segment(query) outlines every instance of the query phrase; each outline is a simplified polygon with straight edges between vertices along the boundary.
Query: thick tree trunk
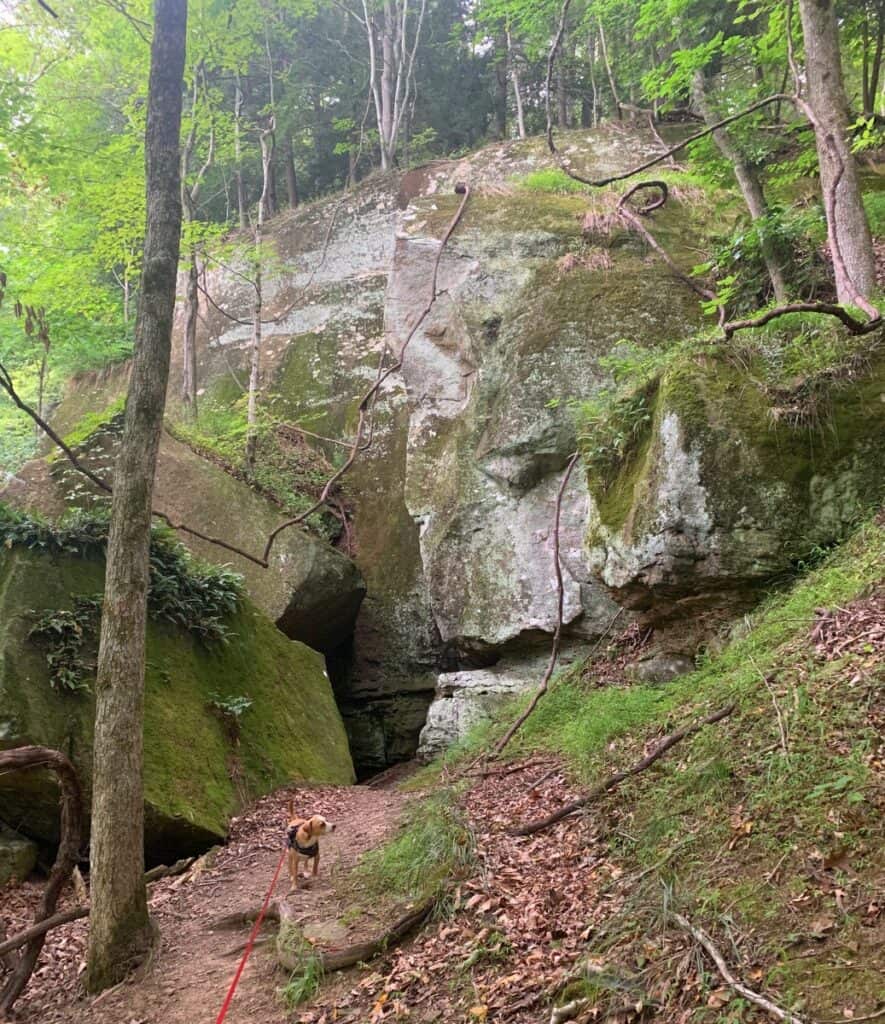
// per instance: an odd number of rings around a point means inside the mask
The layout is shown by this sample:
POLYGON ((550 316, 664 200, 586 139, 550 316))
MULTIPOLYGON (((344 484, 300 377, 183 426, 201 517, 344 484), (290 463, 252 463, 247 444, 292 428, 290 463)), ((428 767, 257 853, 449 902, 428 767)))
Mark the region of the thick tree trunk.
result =
POLYGON ((870 230, 862 202, 855 161, 848 142, 848 106, 843 83, 837 21, 832 0, 800 0, 799 6, 804 38, 808 91, 807 102, 814 124, 822 190, 828 223, 828 237, 833 259, 837 295, 840 303, 857 304, 857 299, 866 300, 870 298, 875 282, 875 267, 870 230))
POLYGON ((149 951, 153 938, 144 882, 143 705, 146 613, 152 492, 168 377, 182 215, 179 152, 187 10, 186 0, 155 0, 146 132, 147 223, 141 288, 136 319, 136 338, 121 446, 116 462, 97 675, 92 808, 90 942, 85 982, 88 990, 94 992, 120 981, 149 951))
MULTIPOLYGON (((743 197, 753 222, 758 222, 767 215, 768 209, 759 177, 733 142, 723 127, 711 133, 715 142, 722 155, 730 162, 743 197)), ((777 302, 781 305, 788 300, 788 291, 783 270, 764 229, 761 238, 762 253, 769 279, 777 302)), ((694 75, 692 92, 695 105, 708 127, 720 120, 711 107, 707 96, 705 76, 699 69, 694 75)))

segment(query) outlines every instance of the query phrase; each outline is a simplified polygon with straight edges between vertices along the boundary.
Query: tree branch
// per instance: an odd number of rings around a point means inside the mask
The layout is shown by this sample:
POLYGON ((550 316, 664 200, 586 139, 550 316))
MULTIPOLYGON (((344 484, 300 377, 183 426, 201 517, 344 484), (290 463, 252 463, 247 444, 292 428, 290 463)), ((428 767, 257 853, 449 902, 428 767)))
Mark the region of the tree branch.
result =
POLYGON ((717 723, 732 713, 737 705, 731 703, 697 722, 666 736, 640 761, 628 769, 615 773, 582 796, 564 805, 556 811, 543 818, 509 830, 508 835, 523 836, 534 834, 547 828, 574 813, 630 777, 640 773, 649 767, 669 750, 683 740, 695 734, 707 725, 717 723))
MULTIPOLYGON (((74 766, 66 756, 55 750, 38 746, 25 746, 0 752, 0 770, 29 770, 42 767, 48 768, 56 774, 61 791, 60 840, 57 854, 35 918, 35 926, 52 918, 60 895, 68 881, 77 862, 82 835, 83 810, 81 789, 74 766)), ((14 1004, 25 988, 36 966, 45 941, 45 932, 30 935, 24 942, 25 948, 18 958, 18 962, 0 996, 0 1016, 4 1017, 10 1014, 14 1004)))
POLYGON ((557 616, 550 656, 542 679, 529 704, 513 723, 495 747, 494 753, 498 755, 504 750, 516 733, 530 716, 547 691, 558 660, 563 626, 564 602, 564 588, 562 570, 560 559, 560 526, 563 497, 573 471, 580 458, 580 452, 576 452, 570 458, 558 490, 555 507, 553 537, 553 556, 557 590, 557 616))
POLYGON ((714 962, 720 974, 727 984, 739 995, 787 1024, 805 1024, 804 1019, 779 1007, 770 1000, 744 985, 736 979, 729 969, 722 955, 713 943, 709 935, 686 919, 682 914, 674 913, 673 918, 682 929, 690 934, 706 951, 714 962))

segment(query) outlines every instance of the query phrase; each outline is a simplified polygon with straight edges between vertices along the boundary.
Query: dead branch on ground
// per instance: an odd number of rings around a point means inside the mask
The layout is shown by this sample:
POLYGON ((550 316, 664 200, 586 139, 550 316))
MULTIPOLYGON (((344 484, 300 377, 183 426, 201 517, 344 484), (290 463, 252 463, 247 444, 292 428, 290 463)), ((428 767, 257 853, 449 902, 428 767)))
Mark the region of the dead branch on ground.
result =
MULTIPOLYGON (((375 938, 338 949, 316 950, 322 972, 326 973, 342 970, 370 960, 401 942, 427 919, 436 904, 436 900, 432 898, 402 915, 392 926, 375 938)), ((297 971, 302 965, 299 956, 285 949, 281 944, 278 948, 278 958, 283 967, 291 971, 297 971)), ((284 901, 280 903, 281 919, 281 927, 284 922, 294 921, 293 912, 289 904, 284 901)))
MULTIPOLYGON (((53 917, 60 894, 68 881, 77 862, 81 840, 83 815, 81 790, 77 774, 70 760, 58 751, 38 746, 25 746, 0 752, 0 769, 7 771, 47 768, 55 773, 59 782, 61 794, 60 825, 60 841, 57 854, 42 899, 35 916, 35 926, 53 917)), ((27 939, 6 985, 0 994, 0 1017, 10 1015, 14 1004, 26 986, 36 966, 45 941, 45 931, 27 939)))
POLYGON ((692 936, 698 944, 702 946, 712 959, 725 982, 739 995, 787 1024, 806 1024, 805 1019, 783 1009, 768 999, 738 981, 728 967, 722 955, 713 943, 711 938, 703 930, 692 924, 682 915, 674 913, 673 918, 681 928, 692 936))
POLYGON ((574 813, 630 777, 640 773, 649 767, 670 749, 685 739, 697 733, 706 725, 717 723, 732 713, 736 705, 731 703, 699 721, 666 736, 639 762, 628 769, 615 773, 582 796, 564 805, 556 811, 543 818, 509 830, 508 834, 516 836, 525 836, 534 834, 547 828, 574 813))
POLYGON ((558 490, 555 507, 553 537, 553 549, 554 569, 557 587, 557 615, 550 656, 543 678, 529 704, 514 722, 494 748, 495 755, 500 755, 516 733, 530 716, 546 692, 557 663, 561 642, 564 608, 564 587, 560 557, 560 525, 562 504, 565 491, 573 471, 580 458, 580 452, 575 452, 570 458, 558 490))
MULTIPOLYGON (((89 915, 90 909, 89 905, 82 905, 53 915, 0 942, 0 960, 10 952, 58 927, 81 919, 89 915)), ((163 878, 184 874, 194 863, 196 858, 185 858, 170 866, 161 865, 149 870, 145 874, 145 883, 149 884, 163 878)))

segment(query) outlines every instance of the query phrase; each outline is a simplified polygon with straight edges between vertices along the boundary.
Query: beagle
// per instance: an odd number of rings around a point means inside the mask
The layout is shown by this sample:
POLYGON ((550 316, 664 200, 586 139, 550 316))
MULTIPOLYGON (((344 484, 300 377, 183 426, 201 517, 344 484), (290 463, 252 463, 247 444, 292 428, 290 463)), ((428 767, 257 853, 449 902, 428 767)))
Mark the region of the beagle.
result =
POLYGON ((335 830, 335 825, 320 815, 315 815, 308 818, 299 818, 294 815, 294 802, 290 800, 288 809, 289 815, 287 830, 288 866, 292 892, 297 890, 300 861, 313 861, 312 876, 318 875, 320 858, 319 837, 335 830))

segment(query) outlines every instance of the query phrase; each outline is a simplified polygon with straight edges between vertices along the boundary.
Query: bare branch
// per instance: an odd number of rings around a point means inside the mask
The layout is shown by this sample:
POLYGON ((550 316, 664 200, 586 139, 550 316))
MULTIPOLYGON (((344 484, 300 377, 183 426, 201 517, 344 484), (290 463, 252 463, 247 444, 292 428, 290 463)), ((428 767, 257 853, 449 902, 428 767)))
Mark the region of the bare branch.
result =
POLYGON ((580 458, 580 452, 575 452, 570 458, 558 490, 555 507, 553 534, 553 554, 557 591, 557 617, 549 660, 542 679, 529 704, 513 723, 495 747, 495 754, 499 755, 530 716, 539 702, 546 693, 558 660, 563 626, 564 604, 564 588, 560 555, 560 526, 563 497, 573 471, 580 458))
POLYGON ((267 561, 277 536, 286 529, 303 522, 326 502, 334 486, 352 466, 363 447, 363 433, 367 425, 372 426, 376 400, 385 381, 402 367, 403 359, 408 346, 434 305, 438 294, 438 273, 442 255, 451 236, 460 221, 470 195, 470 188, 466 185, 458 185, 455 190, 463 197, 440 242, 433 267, 430 298, 409 332, 394 362, 388 368, 383 368, 384 356, 383 354, 374 383, 361 399, 358 408, 358 424, 348 457, 341 467, 327 480, 317 501, 304 512, 280 525, 269 535, 263 554, 263 561, 267 561))
POLYGON ((768 999, 738 981, 728 967, 722 955, 713 943, 709 935, 680 914, 674 913, 673 918, 682 929, 690 934, 706 951, 714 962, 724 981, 738 994, 750 1002, 788 1024, 805 1024, 805 1020, 797 1015, 783 1009, 768 999))
POLYGON ((543 830, 571 815, 630 777, 644 771, 675 745, 698 732, 706 725, 717 723, 732 713, 737 705, 731 703, 697 722, 666 736, 654 747, 652 751, 636 764, 628 769, 615 773, 582 796, 564 805, 556 811, 539 820, 508 830, 508 834, 516 836, 530 835, 543 830))
POLYGON ((723 326, 725 338, 729 339, 738 331, 761 327, 776 319, 786 315, 798 313, 811 313, 833 316, 841 322, 855 335, 864 335, 882 327, 883 322, 880 316, 867 322, 860 321, 854 317, 842 306, 836 304, 823 302, 797 302, 771 309, 753 318, 727 322, 723 326))

